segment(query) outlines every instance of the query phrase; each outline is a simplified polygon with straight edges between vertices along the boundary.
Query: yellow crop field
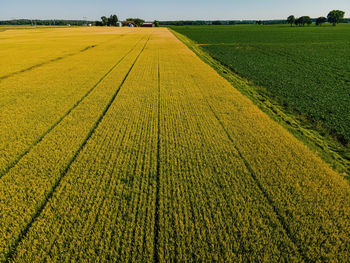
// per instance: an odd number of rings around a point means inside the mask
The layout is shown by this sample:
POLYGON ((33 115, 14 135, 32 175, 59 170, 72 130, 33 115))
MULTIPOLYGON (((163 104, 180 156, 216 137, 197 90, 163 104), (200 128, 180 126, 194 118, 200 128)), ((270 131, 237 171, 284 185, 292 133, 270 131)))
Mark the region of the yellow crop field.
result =
POLYGON ((182 262, 189 261, 250 262, 345 262, 350 260, 350 188, 349 183, 288 132, 272 120, 192 52, 166 28, 71 28, 14 30, 0 31, 0 129, 0 262, 182 262))

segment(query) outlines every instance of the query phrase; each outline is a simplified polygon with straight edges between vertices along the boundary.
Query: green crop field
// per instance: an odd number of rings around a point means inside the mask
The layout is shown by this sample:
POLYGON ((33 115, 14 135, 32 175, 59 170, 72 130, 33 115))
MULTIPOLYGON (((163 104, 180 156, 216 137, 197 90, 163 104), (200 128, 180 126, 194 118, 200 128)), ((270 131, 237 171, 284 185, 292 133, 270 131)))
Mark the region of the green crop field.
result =
POLYGON ((323 133, 335 138, 344 145, 348 145, 350 140, 350 25, 343 24, 336 27, 327 26, 317 27, 291 27, 286 25, 268 26, 245 25, 241 26, 194 26, 174 27, 171 28, 195 41, 213 57, 227 66, 234 72, 261 87, 260 92, 267 94, 290 112, 292 112, 323 133))

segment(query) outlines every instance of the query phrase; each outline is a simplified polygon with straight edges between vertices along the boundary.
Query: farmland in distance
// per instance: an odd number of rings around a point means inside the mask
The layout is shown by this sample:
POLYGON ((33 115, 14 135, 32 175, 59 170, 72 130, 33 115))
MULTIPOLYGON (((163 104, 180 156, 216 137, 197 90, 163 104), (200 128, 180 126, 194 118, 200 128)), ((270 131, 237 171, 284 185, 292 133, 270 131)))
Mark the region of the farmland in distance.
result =
POLYGON ((0 262, 99 262, 166 262, 205 261, 236 262, 259 261, 263 262, 290 261, 296 262, 343 261, 350 258, 350 187, 348 182, 288 132, 271 119, 182 43, 166 28, 67 28, 59 29, 9 30, 0 33, 0 43, 3 59, 0 74, 0 155, 0 262))

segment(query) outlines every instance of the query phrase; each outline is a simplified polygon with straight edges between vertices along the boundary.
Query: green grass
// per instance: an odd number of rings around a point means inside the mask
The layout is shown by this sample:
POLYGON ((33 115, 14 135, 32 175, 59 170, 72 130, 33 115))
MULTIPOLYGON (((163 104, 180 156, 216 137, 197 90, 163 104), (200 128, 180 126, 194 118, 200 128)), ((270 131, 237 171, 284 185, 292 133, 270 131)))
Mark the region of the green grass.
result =
POLYGON ((196 42, 213 57, 228 67, 234 72, 243 77, 250 80, 260 87, 259 92, 272 98, 287 111, 295 114, 307 124, 319 131, 325 136, 334 138, 343 145, 348 146, 350 139, 350 81, 350 25, 340 25, 336 27, 325 26, 321 27, 291 27, 283 25, 273 26, 245 26, 195 26, 173 27, 171 28, 188 37, 196 42))

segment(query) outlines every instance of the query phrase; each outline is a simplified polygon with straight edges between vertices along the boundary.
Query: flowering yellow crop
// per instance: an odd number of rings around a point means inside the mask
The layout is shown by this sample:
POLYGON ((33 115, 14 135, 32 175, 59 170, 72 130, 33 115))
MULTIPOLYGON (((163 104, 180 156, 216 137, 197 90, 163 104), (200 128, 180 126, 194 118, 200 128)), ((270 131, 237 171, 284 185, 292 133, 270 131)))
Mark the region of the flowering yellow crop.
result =
POLYGON ((83 33, 92 40, 103 35, 106 39, 97 46, 79 54, 1 80, 2 90, 8 101, 7 119, 13 122, 1 133, 9 135, 11 130, 18 135, 8 136, 6 155, 2 168, 17 158, 17 162, 7 168, 0 179, 0 260, 22 262, 62 261, 91 262, 125 262, 212 261, 231 262, 264 261, 268 262, 289 261, 342 261, 349 258, 350 226, 350 188, 347 182, 286 131, 271 120, 164 28, 150 29, 101 29, 84 29, 66 29, 67 39, 83 33), (30 109, 31 118, 20 115, 21 106, 30 109), (10 83, 18 83, 17 89, 12 89, 10 83))
MULTIPOLYGON (((56 38, 64 39, 56 44, 58 50, 62 50, 61 44, 66 49, 70 49, 69 55, 56 54, 55 48, 51 45, 51 49, 42 49, 39 44, 37 52, 42 52, 42 56, 48 56, 39 61, 32 57, 31 40, 38 34, 42 37, 36 41, 44 44, 55 32, 41 29, 37 32, 32 30, 18 30, 33 32, 18 39, 14 38, 12 45, 17 46, 25 40, 30 44, 24 46, 29 55, 22 58, 22 51, 10 49, 0 64, 8 58, 16 57, 17 63, 9 63, 9 65, 16 64, 17 69, 9 73, 4 73, 5 65, 0 67, 0 120, 0 177, 15 163, 41 139, 43 135, 51 131, 54 126, 60 122, 62 117, 68 114, 76 104, 86 96, 89 91, 93 88, 118 60, 130 47, 129 45, 139 39, 141 35, 131 34, 127 37, 119 33, 112 35, 109 30, 101 34, 100 30, 90 32, 88 40, 85 31, 77 32, 78 36, 74 36, 75 28, 73 32, 61 32, 61 28, 56 34, 56 38), (73 43, 79 46, 78 50, 72 47, 73 43), (58 57, 52 60, 52 52, 58 57), (83 40, 79 40, 82 34, 83 40)), ((3 33, 10 34, 10 30, 3 33)), ((124 33, 128 32, 126 28, 124 33)))

